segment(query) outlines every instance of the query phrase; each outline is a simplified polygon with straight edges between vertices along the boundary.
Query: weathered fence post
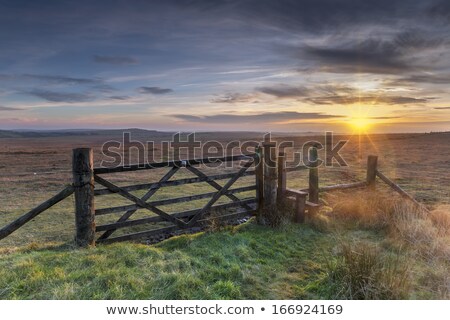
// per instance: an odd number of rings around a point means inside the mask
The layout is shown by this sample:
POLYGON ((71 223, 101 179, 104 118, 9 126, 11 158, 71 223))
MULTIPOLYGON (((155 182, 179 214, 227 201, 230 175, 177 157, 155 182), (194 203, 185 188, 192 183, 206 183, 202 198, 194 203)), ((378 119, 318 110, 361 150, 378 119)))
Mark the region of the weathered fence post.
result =
MULTIPOLYGON (((309 150, 309 167, 310 165, 309 172, 309 201, 313 203, 318 204, 319 202, 319 186, 318 163, 318 152, 316 147, 311 147, 309 150)), ((310 208, 310 212, 314 214, 316 209, 310 208)))
POLYGON ((262 143, 263 149, 263 161, 261 162, 262 168, 260 169, 263 173, 263 195, 262 206, 258 216, 258 223, 272 226, 276 225, 278 220, 277 213, 277 163, 275 143, 267 142, 262 143))
POLYGON ((256 158, 256 166, 255 170, 256 178, 256 191, 257 205, 258 213, 261 213, 263 207, 264 195, 264 166, 263 161, 264 163, 263 151, 262 147, 259 145, 255 148, 256 158))
POLYGON ((296 194, 295 211, 295 215, 294 222, 299 223, 304 223, 305 219, 306 199, 306 194, 301 194, 300 192, 296 194))
POLYGON ((285 153, 284 151, 280 151, 278 157, 278 180, 277 199, 278 203, 281 203, 285 194, 286 190, 286 162, 285 153))
POLYGON ((76 232, 75 241, 79 246, 84 247, 95 245, 95 218, 94 195, 94 182, 93 159, 93 151, 89 148, 79 148, 73 150, 72 168, 73 170, 73 183, 75 190, 75 212, 76 232))
POLYGON ((367 169, 366 182, 368 186, 373 188, 375 186, 377 170, 377 163, 378 157, 374 155, 369 155, 367 161, 367 169))
POLYGON ((276 209, 277 191, 277 165, 276 144, 271 142, 263 142, 264 152, 264 208, 269 209, 276 209))

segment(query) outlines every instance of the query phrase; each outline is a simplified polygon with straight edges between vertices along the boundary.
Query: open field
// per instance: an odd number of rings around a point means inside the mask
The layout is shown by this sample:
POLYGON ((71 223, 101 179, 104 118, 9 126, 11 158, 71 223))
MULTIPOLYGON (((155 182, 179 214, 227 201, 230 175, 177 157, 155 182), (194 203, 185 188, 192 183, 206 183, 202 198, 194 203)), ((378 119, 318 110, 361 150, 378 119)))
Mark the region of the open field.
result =
MULTIPOLYGON (((252 221, 240 227, 219 228, 218 232, 180 236, 151 247, 146 245, 125 243, 88 250, 73 250, 74 229, 73 196, 42 214, 10 236, 0 241, 0 298, 114 299, 155 298, 163 299, 192 298, 280 299, 297 298, 449 298, 450 286, 449 264, 450 144, 450 133, 432 134, 402 134, 362 136, 340 136, 333 138, 350 140, 341 153, 349 167, 320 168, 320 186, 364 180, 367 154, 379 154, 379 169, 431 210, 434 214, 427 218, 407 207, 398 206, 399 198, 379 183, 378 194, 351 192, 323 194, 324 211, 305 225, 292 225, 273 230, 258 226, 252 221), (349 261, 359 261, 352 256, 356 252, 367 252, 372 265, 360 272, 365 291, 348 287, 348 269, 357 270, 359 265, 349 265, 349 261), (371 284, 367 277, 378 281, 371 284)), ((121 140, 120 132, 30 137, 9 137, 0 139, 0 226, 6 224, 54 194, 71 182, 71 150, 76 147, 94 147, 96 166, 102 161, 101 145, 110 139, 121 140)), ((109 177, 120 185, 157 181, 167 170, 158 169, 119 174, 109 177)), ((203 182, 157 191, 155 199, 215 191, 203 182)), ((261 141, 262 135, 255 133, 204 133, 196 135, 201 141, 216 140, 224 144, 235 139, 261 141)), ((288 173, 288 188, 307 188, 307 170, 288 173)), ((310 140, 323 141, 323 136, 299 136, 275 135, 277 142, 292 140, 297 147, 310 140)), ((161 141, 170 138, 171 134, 140 131, 132 134, 132 139, 161 141)), ((97 207, 129 204, 119 197, 113 195, 95 198, 97 207)), ((198 200, 188 204, 178 204, 165 207, 167 211, 201 207, 207 200, 198 200)), ((232 168, 204 168, 205 172, 232 171, 232 168)), ((238 185, 251 184, 255 177, 249 176, 238 185)), ((110 216, 98 222, 111 221, 120 216, 110 216)), ((180 172, 174 178, 189 177, 188 173, 180 172)), ((143 217, 147 213, 139 211, 133 217, 143 217)), ((137 155, 131 154, 132 162, 138 162, 137 155)), ((158 157, 160 149, 153 149, 153 153, 158 157)))
MULTIPOLYGON (((349 167, 320 168, 320 186, 356 181, 365 177, 365 160, 368 154, 379 154, 379 168, 389 177, 393 179, 420 201, 431 207, 441 204, 450 203, 450 133, 444 134, 402 134, 362 136, 359 144, 359 136, 337 136, 333 140, 346 139, 350 140, 341 152, 349 167)), ((102 144, 110 140, 121 141, 121 131, 101 132, 94 134, 80 134, 76 132, 69 135, 33 137, 4 138, 0 140, 2 147, 0 153, 0 225, 4 225, 16 217, 50 197, 71 182, 71 149, 78 147, 90 147, 94 149, 96 166, 105 158, 101 153, 102 144)), ((0 247, 22 245, 35 241, 70 241, 73 235, 73 196, 43 214, 9 237, 0 242, 0 247)), ((118 174, 109 177, 120 185, 157 181, 167 170, 160 169, 118 174)), ((215 140, 225 145, 233 140, 248 141, 262 141, 262 134, 254 133, 198 133, 197 137, 200 141, 215 140)), ((162 199, 172 196, 215 191, 205 183, 197 183, 178 187, 164 188, 155 194, 154 199, 162 199)), ((138 130, 132 132, 132 139, 143 141, 155 141, 155 148, 151 152, 157 160, 161 151, 158 147, 162 140, 170 140, 172 133, 157 133, 138 130)), ((288 173, 288 187, 297 188, 307 188, 307 171, 299 171, 288 173)), ((275 141, 293 141, 297 147, 310 140, 323 142, 324 136, 287 136, 276 135, 275 141)), ((118 196, 113 195, 97 198, 97 207, 127 204, 118 196)), ((198 200, 191 203, 191 207, 166 207, 167 211, 200 207, 206 200, 198 200)), ((131 149, 130 160, 134 163, 138 161, 136 150, 131 149)), ((252 181, 253 177, 247 177, 236 186, 243 186, 252 181)), ((193 176, 180 170, 173 178, 193 176)), ((227 169, 207 168, 207 172, 222 172, 227 169)), ((140 153, 141 161, 144 154, 140 153)), ((140 217, 139 212, 134 217, 140 217)), ((143 191, 135 194, 142 195, 143 191)))

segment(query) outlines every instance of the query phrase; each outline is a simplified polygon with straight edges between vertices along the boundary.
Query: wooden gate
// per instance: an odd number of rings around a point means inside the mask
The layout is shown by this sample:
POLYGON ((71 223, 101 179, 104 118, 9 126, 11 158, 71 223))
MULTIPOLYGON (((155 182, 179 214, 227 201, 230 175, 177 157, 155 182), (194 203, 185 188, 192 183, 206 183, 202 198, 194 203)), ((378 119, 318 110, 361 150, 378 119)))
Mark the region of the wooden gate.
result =
MULTIPOLYGON (((216 158, 197 159, 182 161, 172 161, 142 165, 123 166, 111 168, 96 168, 92 170, 92 177, 83 177, 82 181, 94 180, 96 184, 93 190, 93 194, 96 198, 104 195, 113 194, 119 195, 132 204, 102 208, 94 210, 94 219, 104 215, 122 213, 116 221, 95 226, 96 237, 95 243, 105 243, 143 238, 148 239, 161 239, 167 236, 193 230, 198 230, 211 222, 235 220, 253 214, 258 208, 259 187, 257 183, 258 179, 254 179, 252 184, 247 186, 232 188, 239 179, 246 176, 257 176, 255 166, 259 158, 258 153, 216 158), (103 177, 114 173, 144 170, 165 169, 169 169, 157 182, 124 186, 120 186, 103 177), (178 186, 202 182, 208 184, 215 191, 198 194, 184 194, 180 197, 152 200, 155 193, 162 188, 178 186), (168 213, 161 206, 192 201, 200 199, 209 199, 201 208, 168 213), (237 164, 237 169, 232 172, 210 175, 203 172, 201 166, 220 163, 225 164, 231 162, 237 164), (152 225, 149 229, 137 232, 122 233, 118 236, 111 237, 117 230, 139 225, 152 225), (185 170, 189 171, 195 177, 171 180, 176 173, 185 170), (148 216, 130 220, 135 212, 143 209, 147 210, 148 216), (239 198, 236 194, 253 191, 251 197, 239 198), (144 194, 139 196, 132 193, 138 190, 147 190, 144 194), (227 198, 228 203, 216 204, 220 198, 227 198), (226 183, 219 184, 217 180, 225 180, 226 183), (97 185, 103 187, 97 189, 97 185)), ((92 203, 92 207, 85 208, 86 213, 81 209, 80 223, 86 225, 86 219, 94 206, 94 201, 89 194, 92 188, 92 184, 85 184, 89 190, 78 195, 78 201, 85 203, 92 203)), ((82 156, 77 158, 82 160, 91 158, 82 156)), ((89 163, 78 167, 89 167, 89 163)), ((86 152, 86 149, 77 149, 82 151, 86 152)), ((84 176, 90 172, 84 171, 84 176)), ((86 233, 80 235, 86 238, 86 233)), ((215 171, 221 170, 219 166, 215 171)), ((77 159, 75 153, 73 159, 77 159)))

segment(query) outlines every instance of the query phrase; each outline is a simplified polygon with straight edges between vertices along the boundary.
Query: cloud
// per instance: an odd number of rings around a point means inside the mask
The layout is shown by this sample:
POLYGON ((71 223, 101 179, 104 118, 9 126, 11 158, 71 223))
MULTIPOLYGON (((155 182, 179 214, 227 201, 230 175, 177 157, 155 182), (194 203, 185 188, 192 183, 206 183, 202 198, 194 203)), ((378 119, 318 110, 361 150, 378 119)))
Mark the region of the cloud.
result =
POLYGON ((330 46, 320 47, 306 46, 302 48, 292 49, 299 59, 309 59, 317 62, 323 71, 338 73, 365 73, 388 74, 393 74, 410 70, 412 67, 402 60, 403 55, 391 43, 378 40, 367 40, 360 44, 352 44, 349 46, 328 47, 330 46))
POLYGON ((110 56, 98 55, 94 55, 94 61, 98 63, 102 63, 116 65, 125 65, 136 64, 139 62, 136 58, 128 56, 110 56))
POLYGON ((402 19, 412 19, 419 20, 423 15, 423 6, 420 1, 389 0, 367 1, 341 0, 304 0, 300 1, 282 0, 275 1, 271 0, 254 0, 240 1, 220 0, 209 2, 205 1, 179 0, 179 5, 192 10, 195 9, 200 12, 205 12, 217 19, 224 17, 234 17, 236 21, 247 22, 252 26, 264 25, 272 29, 277 29, 296 33, 300 31, 305 32, 318 33, 328 29, 335 30, 347 27, 351 28, 355 26, 379 24, 398 21, 402 19))
POLYGON ((368 119, 380 120, 384 120, 395 119, 402 118, 398 116, 378 116, 376 117, 368 117, 368 119))
POLYGON ((138 88, 138 92, 144 94, 151 94, 158 95, 165 94, 173 92, 173 90, 168 88, 152 87, 147 87, 143 86, 143 87, 138 88))
POLYGON ((293 99, 317 105, 337 105, 335 104, 346 105, 360 103, 377 105, 378 104, 396 105, 417 104, 421 104, 429 102, 434 97, 419 97, 397 96, 391 96, 382 91, 363 93, 353 87, 342 84, 319 84, 313 87, 298 86, 296 87, 283 84, 279 84, 272 86, 268 86, 256 88, 256 93, 252 94, 231 93, 219 99, 212 100, 212 102, 232 103, 237 102, 247 102, 252 100, 259 93, 264 93, 275 97, 279 99, 293 99))
POLYGON ((431 35, 424 32, 418 29, 410 29, 399 33, 395 36, 392 42, 399 50, 406 51, 423 50, 434 49, 440 45, 444 44, 444 39, 440 38, 435 35, 431 35))
POLYGON ((426 103, 432 98, 418 98, 399 96, 372 95, 363 96, 352 95, 331 95, 327 96, 321 96, 306 98, 305 101, 313 104, 320 105, 331 105, 338 104, 345 105, 361 103, 364 104, 375 104, 373 105, 382 104, 392 105, 405 104, 419 104, 426 103))
POLYGON ((9 107, 1 106, 0 104, 0 112, 5 111, 10 111, 19 110, 23 110, 19 108, 9 107))
POLYGON ((113 100, 119 100, 123 101, 131 99, 131 97, 127 96, 110 96, 109 98, 113 100))
POLYGON ((429 13, 431 17, 441 19, 445 21, 450 21, 450 4, 448 0, 441 0, 434 4, 430 7, 428 13, 429 13))
POLYGON ((387 38, 369 38, 365 40, 354 39, 333 43, 333 40, 328 41, 328 44, 320 46, 314 45, 306 45, 299 47, 294 47, 287 48, 287 52, 298 59, 314 61, 320 68, 319 71, 338 73, 362 73, 385 74, 396 74, 400 72, 423 70, 431 68, 428 62, 426 66, 419 64, 417 55, 431 49, 435 50, 439 47, 445 44, 443 38, 437 34, 430 34, 422 30, 410 28, 399 32, 387 38))
POLYGON ((215 103, 233 103, 252 102, 257 102, 257 100, 255 100, 255 96, 251 94, 233 93, 228 93, 226 94, 221 96, 217 98, 210 100, 210 102, 215 103))
POLYGON ((59 92, 35 89, 31 91, 24 91, 26 94, 41 98, 48 101, 53 102, 65 102, 69 103, 84 102, 93 100, 93 97, 90 95, 82 93, 77 93, 59 92))
POLYGON ((434 107, 434 109, 441 110, 450 110, 450 107, 434 107))
POLYGON ((304 87, 294 87, 286 85, 276 85, 278 86, 270 87, 261 87, 256 89, 257 91, 280 98, 294 98, 303 97, 307 95, 308 95, 309 91, 310 90, 304 87))
POLYGON ((446 75, 438 74, 414 74, 409 76, 385 81, 386 85, 401 85, 415 83, 420 83, 441 84, 450 84, 450 74, 444 74, 446 75))
POLYGON ((189 122, 202 123, 256 123, 254 122, 263 123, 272 123, 299 120, 326 119, 343 117, 338 115, 330 115, 318 112, 306 113, 287 111, 283 111, 281 112, 270 112, 257 114, 247 115, 225 114, 219 114, 208 116, 201 116, 182 114, 176 114, 171 116, 174 118, 189 122))
POLYGON ((18 82, 34 80, 43 82, 47 83, 51 83, 71 85, 88 85, 99 84, 103 82, 103 79, 91 78, 82 78, 65 76, 57 75, 50 75, 28 74, 0 74, 0 80, 7 81, 20 81, 18 82))

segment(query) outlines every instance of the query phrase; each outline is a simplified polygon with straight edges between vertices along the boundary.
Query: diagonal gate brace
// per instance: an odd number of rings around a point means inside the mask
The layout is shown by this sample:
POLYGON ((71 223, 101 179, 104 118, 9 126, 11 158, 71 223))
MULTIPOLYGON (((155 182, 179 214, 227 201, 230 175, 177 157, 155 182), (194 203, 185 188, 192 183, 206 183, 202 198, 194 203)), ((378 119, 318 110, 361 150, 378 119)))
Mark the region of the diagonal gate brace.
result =
MULTIPOLYGON (((161 187, 162 183, 163 183, 169 180, 179 169, 179 167, 172 167, 159 181, 159 182, 152 186, 145 195, 140 198, 142 201, 146 201, 150 199, 161 187)), ((136 209, 132 209, 127 211, 116 221, 118 222, 122 222, 127 220, 138 210, 136 209)), ((107 238, 117 229, 110 229, 112 230, 108 230, 102 234, 99 238, 99 240, 102 240, 107 238)))

